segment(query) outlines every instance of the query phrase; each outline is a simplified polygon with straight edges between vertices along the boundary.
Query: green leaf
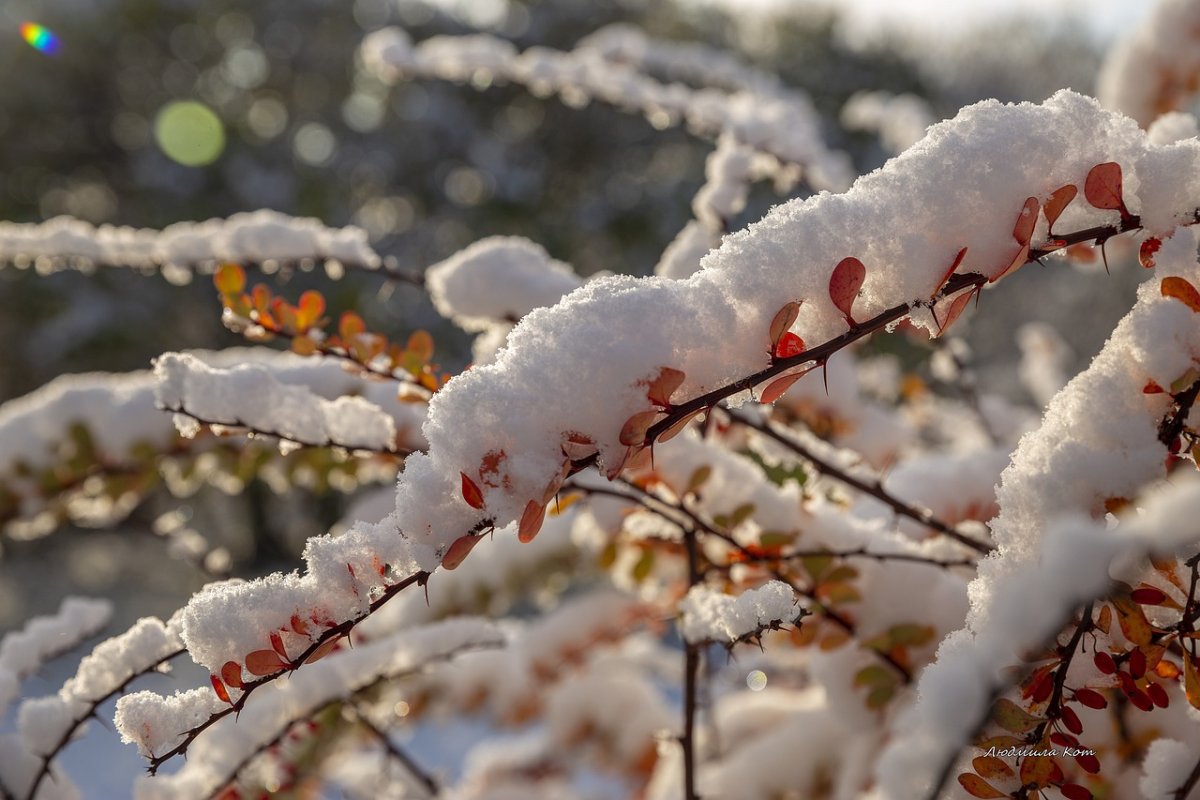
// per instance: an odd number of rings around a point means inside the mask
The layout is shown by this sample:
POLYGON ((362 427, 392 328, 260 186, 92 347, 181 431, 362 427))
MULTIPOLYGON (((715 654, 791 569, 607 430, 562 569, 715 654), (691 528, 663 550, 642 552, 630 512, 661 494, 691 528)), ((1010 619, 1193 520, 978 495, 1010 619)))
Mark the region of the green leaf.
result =
POLYGON ((997 701, 993 707, 992 714, 992 720, 1002 728, 1014 733, 1027 733, 1045 721, 1028 713, 1010 700, 1004 698, 997 701))

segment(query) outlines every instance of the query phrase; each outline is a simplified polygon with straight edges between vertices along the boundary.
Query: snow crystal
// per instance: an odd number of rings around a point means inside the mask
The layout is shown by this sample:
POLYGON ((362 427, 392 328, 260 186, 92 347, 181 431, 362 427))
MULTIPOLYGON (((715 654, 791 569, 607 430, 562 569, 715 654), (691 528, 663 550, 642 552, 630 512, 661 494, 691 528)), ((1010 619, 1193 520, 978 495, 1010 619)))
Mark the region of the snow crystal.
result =
POLYGON ((691 643, 708 641, 731 643, 744 636, 776 623, 789 623, 795 621, 799 613, 799 605, 793 588, 780 581, 771 581, 758 588, 749 590, 735 597, 705 586, 694 586, 681 603, 683 636, 691 643))

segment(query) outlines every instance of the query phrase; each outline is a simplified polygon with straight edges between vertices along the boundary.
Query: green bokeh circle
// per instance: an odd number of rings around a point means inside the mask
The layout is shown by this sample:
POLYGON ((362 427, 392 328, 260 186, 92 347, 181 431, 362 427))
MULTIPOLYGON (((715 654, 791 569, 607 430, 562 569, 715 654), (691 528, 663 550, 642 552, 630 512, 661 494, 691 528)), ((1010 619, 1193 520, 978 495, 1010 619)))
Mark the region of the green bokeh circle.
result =
POLYGON ((186 166, 198 167, 212 163, 219 157, 225 146, 225 134, 221 121, 211 109, 201 103, 193 101, 177 101, 168 104, 160 110, 155 123, 155 140, 166 155, 173 160, 186 166))

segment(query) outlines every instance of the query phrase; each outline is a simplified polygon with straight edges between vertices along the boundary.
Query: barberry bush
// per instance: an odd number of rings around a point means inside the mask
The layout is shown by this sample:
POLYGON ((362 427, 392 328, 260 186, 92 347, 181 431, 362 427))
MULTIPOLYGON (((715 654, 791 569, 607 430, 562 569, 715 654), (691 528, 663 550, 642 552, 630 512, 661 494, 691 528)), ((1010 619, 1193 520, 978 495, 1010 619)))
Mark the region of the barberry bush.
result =
POLYGON ((1200 15, 1194 3, 1166 0, 1109 57, 1100 101, 1064 89, 1039 104, 975 103, 942 123, 917 99, 859 94, 841 113, 846 127, 876 130, 895 158, 858 178, 807 95, 725 53, 610 26, 563 52, 481 34, 421 39, 392 26, 368 34, 356 55, 361 76, 387 86, 450 81, 463 95, 513 85, 547 102, 608 105, 713 143, 692 215, 649 276, 587 276, 524 237, 488 237, 421 271, 380 253, 364 232, 263 210, 156 230, 95 226, 70 218, 0 226, 0 260, 15 269, 127 269, 212 282, 212 312, 252 347, 161 354, 146 373, 63 377, 0 408, 0 520, 13 540, 51 535, 65 523, 114 526, 155 495, 188 496, 209 483, 235 494, 254 484, 359 494, 342 524, 309 540, 294 571, 229 579, 230 554, 178 514, 162 514, 155 531, 212 580, 166 621, 150 616, 97 645, 55 694, 14 702, 23 680, 109 624, 108 603, 73 598, 0 641, 0 707, 12 720, 0 737, 0 796, 17 800, 87 795, 57 764, 99 709, 116 697, 115 729, 147 766, 130 791, 138 798, 361 797, 554 798, 611 794, 647 798, 1188 798, 1200 783, 1200 426, 1191 417, 1200 389, 1200 143, 1189 105, 1200 74, 1200 15), (1091 363, 1071 378, 1060 333, 1046 325, 1020 328, 1021 372, 1036 406, 981 391, 962 328, 993 311, 992 286, 1021 283, 1031 264, 1109 281, 1099 266, 1141 274, 1136 296, 1091 363), (297 292, 279 278, 317 265, 331 284, 346 274, 428 296, 441 316, 476 336, 468 369, 444 369, 435 337, 424 329, 375 327, 331 289, 297 292), (767 181, 780 193, 818 192, 779 203, 757 223, 737 227, 755 183, 767 181), (209 678, 171 693, 137 687, 148 675, 191 661, 209 678), (451 752, 456 769, 433 769, 410 747, 412 733, 451 752), (441 731, 448 719, 477 726, 467 745, 441 731))

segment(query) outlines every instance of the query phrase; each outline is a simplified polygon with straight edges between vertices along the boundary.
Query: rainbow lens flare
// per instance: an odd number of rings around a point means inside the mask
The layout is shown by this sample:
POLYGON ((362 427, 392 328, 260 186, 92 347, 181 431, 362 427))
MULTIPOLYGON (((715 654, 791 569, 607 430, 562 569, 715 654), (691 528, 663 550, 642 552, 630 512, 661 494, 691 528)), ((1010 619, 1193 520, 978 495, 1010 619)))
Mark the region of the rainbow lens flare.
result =
POLYGON ((57 53, 59 46, 59 39, 53 32, 41 25, 31 22, 25 22, 20 25, 20 32, 22 37, 30 46, 39 51, 51 55, 57 53))

